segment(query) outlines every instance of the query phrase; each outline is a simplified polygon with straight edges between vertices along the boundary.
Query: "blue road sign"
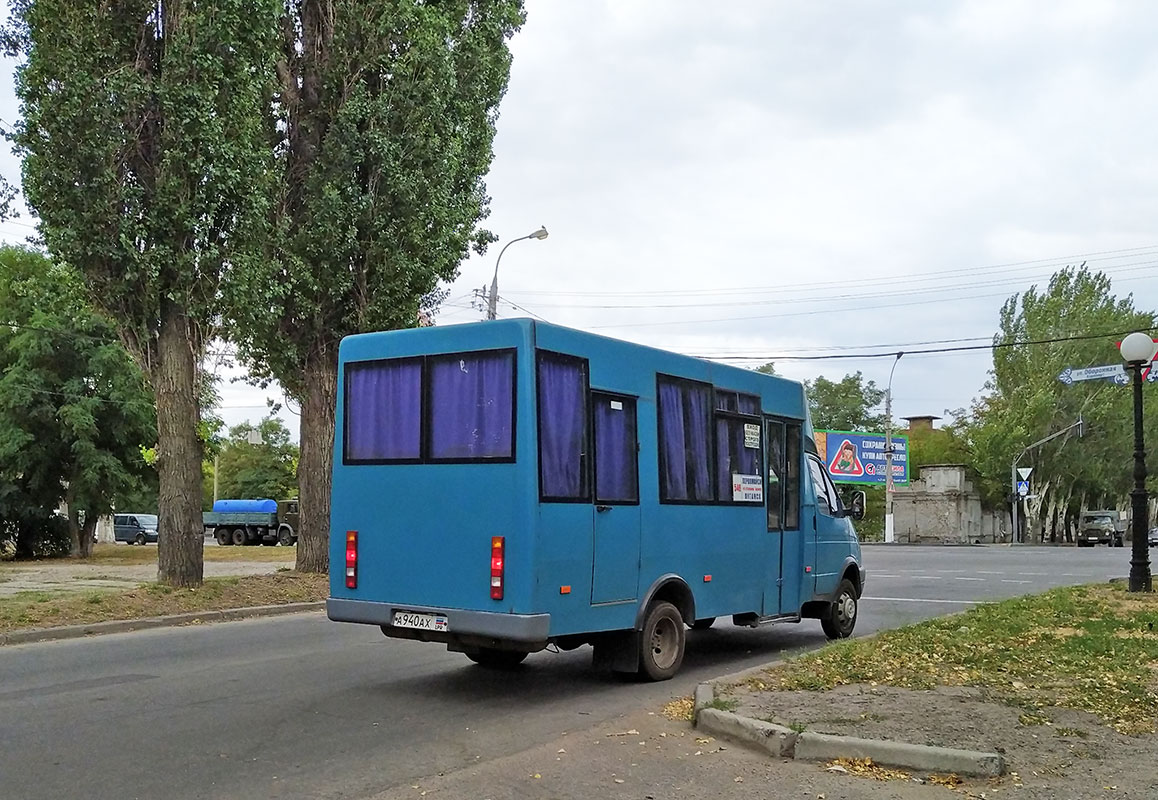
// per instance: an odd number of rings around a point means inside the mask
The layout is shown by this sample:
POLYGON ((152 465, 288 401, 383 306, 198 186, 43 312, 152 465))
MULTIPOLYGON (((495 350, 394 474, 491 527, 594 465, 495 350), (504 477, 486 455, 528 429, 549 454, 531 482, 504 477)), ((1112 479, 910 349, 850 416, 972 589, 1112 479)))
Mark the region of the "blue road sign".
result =
POLYGON ((1029 491, 1029 481, 1025 480, 1017 481, 1017 493, 1022 496, 1028 495, 1029 491))

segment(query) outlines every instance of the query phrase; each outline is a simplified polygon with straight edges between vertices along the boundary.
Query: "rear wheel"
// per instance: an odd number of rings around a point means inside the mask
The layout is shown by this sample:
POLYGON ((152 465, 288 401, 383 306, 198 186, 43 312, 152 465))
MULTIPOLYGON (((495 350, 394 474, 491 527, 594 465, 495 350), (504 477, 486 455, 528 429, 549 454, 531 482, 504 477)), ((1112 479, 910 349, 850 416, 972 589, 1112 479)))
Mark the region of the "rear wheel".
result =
POLYGON ((858 611, 858 605, 855 588, 848 579, 842 579, 837 592, 837 597, 821 620, 822 628, 829 639, 840 639, 849 637, 852 633, 856 622, 858 611))
POLYGON ((640 661, 643 675, 654 681, 667 680, 674 676, 682 663, 685 646, 685 633, 684 622, 678 609, 670 603, 663 601, 652 604, 647 614, 640 637, 640 661))
POLYGON ((218 544, 223 546, 232 544, 231 543, 228 532, 222 529, 217 529, 215 533, 215 538, 218 544))
POLYGON ((705 630, 711 628, 717 618, 713 617, 707 617, 709 618, 700 619, 691 624, 691 629, 696 630, 705 630))
POLYGON ((522 663, 528 655, 526 652, 501 650, 490 648, 481 648, 476 652, 466 654, 470 660, 483 667, 495 669, 511 669, 522 663))
POLYGON ((245 545, 247 541, 247 538, 245 530, 241 528, 235 528, 231 533, 231 540, 233 544, 238 546, 245 545))

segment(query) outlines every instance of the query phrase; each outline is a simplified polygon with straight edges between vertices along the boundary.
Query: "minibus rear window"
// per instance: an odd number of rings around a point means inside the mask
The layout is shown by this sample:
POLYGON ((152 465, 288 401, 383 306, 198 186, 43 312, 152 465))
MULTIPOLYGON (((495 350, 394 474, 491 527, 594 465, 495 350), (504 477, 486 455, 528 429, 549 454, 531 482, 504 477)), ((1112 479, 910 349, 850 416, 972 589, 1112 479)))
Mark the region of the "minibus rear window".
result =
POLYGON ((347 463, 416 460, 421 457, 422 359, 405 359, 349 364, 346 375, 346 406, 345 459, 347 463))

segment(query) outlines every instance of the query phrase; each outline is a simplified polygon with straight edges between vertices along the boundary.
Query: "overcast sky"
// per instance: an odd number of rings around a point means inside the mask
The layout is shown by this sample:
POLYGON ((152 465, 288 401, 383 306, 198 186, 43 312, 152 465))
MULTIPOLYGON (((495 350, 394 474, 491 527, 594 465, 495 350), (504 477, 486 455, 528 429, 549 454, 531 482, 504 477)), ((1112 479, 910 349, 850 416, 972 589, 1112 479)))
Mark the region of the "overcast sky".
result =
MULTIPOLYGON (((1002 300, 1081 260, 1108 273, 1118 294, 1132 293, 1139 308, 1154 309, 1158 295, 1158 149, 1158 48, 1158 4, 1078 0, 935 2, 692 2, 688 0, 527 0, 528 22, 512 42, 515 63, 499 120, 495 162, 487 180, 492 212, 486 224, 501 240, 486 255, 466 261, 437 324, 478 320, 471 293, 490 281, 501 244, 546 225, 550 238, 516 243, 504 255, 499 276, 500 317, 528 316, 678 351, 752 366, 775 359, 778 372, 793 378, 840 377, 857 369, 884 387, 893 359, 789 360, 786 356, 921 349, 921 342, 993 337, 1002 300)), ((992 358, 980 353, 905 356, 893 379, 894 415, 935 414, 968 405, 981 391, 992 358)), ((221 413, 228 423, 262 416, 264 399, 278 394, 227 383, 221 413)), ((18 114, 8 73, 0 100, 0 118, 11 121, 18 114)), ((31 231, 5 222, 0 234, 17 241, 31 231)), ((0 165, 10 180, 19 176, 11 157, 0 165)), ((1110 345, 1103 364, 1119 358, 1110 345)))

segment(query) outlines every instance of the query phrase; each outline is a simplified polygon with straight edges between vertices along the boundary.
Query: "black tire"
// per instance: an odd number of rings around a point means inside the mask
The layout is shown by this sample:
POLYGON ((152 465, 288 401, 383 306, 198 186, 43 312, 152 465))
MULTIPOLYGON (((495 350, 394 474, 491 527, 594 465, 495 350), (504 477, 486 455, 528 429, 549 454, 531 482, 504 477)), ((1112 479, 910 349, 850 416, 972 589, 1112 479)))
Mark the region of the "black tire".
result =
POLYGON ((693 630, 705 630, 710 628, 716 620, 716 617, 710 617, 702 619, 698 619, 689 626, 693 630))
POLYGON ((134 540, 135 544, 142 546, 146 545, 147 539, 144 533, 138 533, 134 540))
POLYGON ((522 663, 529 654, 525 652, 500 650, 491 648, 481 648, 476 652, 466 654, 470 660, 483 667, 493 669, 513 669, 522 663))
POLYGON ((239 546, 247 544, 247 536, 246 531, 242 528, 236 528, 231 531, 231 542, 235 545, 239 546))
POLYGON ((232 544, 227 531, 223 529, 217 529, 214 536, 218 544, 222 546, 227 546, 232 544))
POLYGON ((279 529, 277 539, 279 544, 285 546, 292 546, 296 541, 295 537, 293 537, 291 529, 288 527, 283 527, 279 529))
POLYGON ((847 638, 852 634, 858 615, 858 601, 855 588, 849 579, 842 579, 838 587, 835 600, 821 619, 822 628, 827 637, 832 640, 847 638))
POLYGON ((1114 541, 1114 546, 1119 548, 1124 547, 1124 539, 1118 539, 1114 541))
POLYGON ((667 680, 674 676, 681 666, 684 655, 686 636, 684 622, 678 609, 670 603, 662 601, 652 604, 647 614, 639 640, 640 653, 641 675, 653 681, 667 680))

